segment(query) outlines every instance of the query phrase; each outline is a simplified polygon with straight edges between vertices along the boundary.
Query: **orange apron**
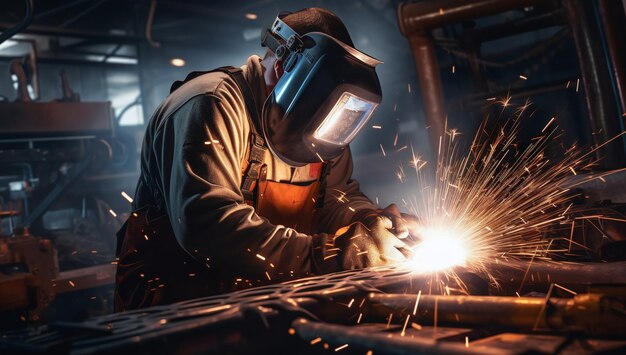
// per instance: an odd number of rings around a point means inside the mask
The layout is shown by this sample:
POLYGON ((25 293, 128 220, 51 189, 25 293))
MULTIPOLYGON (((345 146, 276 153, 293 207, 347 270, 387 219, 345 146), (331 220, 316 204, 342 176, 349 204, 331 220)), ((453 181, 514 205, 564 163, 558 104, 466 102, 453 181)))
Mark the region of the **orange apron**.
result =
MULTIPOLYGON (((255 207, 257 214, 268 219, 271 223, 295 229, 299 232, 307 234, 314 233, 314 223, 317 200, 320 195, 320 189, 322 185, 322 176, 318 176, 317 180, 307 183, 298 185, 265 180, 265 168, 262 168, 261 175, 259 182, 255 207)), ((322 175, 324 169, 319 169, 322 175)))

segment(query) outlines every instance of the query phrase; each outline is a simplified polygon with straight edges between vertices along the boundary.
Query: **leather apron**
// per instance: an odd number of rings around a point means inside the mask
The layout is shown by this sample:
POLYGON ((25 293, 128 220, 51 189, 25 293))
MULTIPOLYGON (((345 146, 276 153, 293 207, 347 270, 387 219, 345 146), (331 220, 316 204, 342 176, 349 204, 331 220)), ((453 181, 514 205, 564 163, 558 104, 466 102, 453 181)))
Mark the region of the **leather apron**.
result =
POLYGON ((324 169, 315 169, 321 171, 316 180, 308 183, 297 184, 270 181, 265 179, 266 173, 263 166, 258 186, 257 198, 255 207, 257 214, 268 219, 271 223, 295 229, 299 232, 307 234, 315 233, 314 224, 316 207, 318 203, 317 200, 321 194, 321 190, 323 187, 323 179, 324 169))

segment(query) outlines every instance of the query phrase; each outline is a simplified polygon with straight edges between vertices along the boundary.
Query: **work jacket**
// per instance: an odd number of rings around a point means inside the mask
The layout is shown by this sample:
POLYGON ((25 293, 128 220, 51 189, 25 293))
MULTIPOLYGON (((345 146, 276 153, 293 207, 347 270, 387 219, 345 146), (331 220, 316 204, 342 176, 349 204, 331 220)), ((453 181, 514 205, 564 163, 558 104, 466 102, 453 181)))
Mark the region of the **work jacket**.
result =
MULTIPOLYGON (((280 221, 280 211, 296 216, 283 201, 281 206, 272 205, 272 199, 265 202, 265 209, 275 217, 260 215, 253 204, 247 203, 241 190, 242 175, 250 153, 250 135, 254 130, 244 95, 233 77, 223 72, 210 72, 188 81, 171 93, 157 109, 147 126, 141 156, 141 172, 133 203, 133 210, 125 228, 118 233, 118 248, 119 254, 116 291, 116 310, 123 310, 168 303, 235 290, 239 288, 334 270, 329 260, 325 262, 324 246, 332 243, 332 236, 336 230, 351 223, 360 213, 376 209, 369 199, 360 192, 358 183, 352 179, 352 161, 349 148, 329 163, 330 169, 325 178, 325 192, 322 203, 308 204, 318 206, 307 234, 280 221)), ((310 164, 294 169, 265 150, 263 178, 270 182, 282 183, 285 191, 291 186, 305 186, 321 179, 321 164, 310 164)), ((259 112, 268 95, 259 56, 252 56, 241 69, 259 112)))

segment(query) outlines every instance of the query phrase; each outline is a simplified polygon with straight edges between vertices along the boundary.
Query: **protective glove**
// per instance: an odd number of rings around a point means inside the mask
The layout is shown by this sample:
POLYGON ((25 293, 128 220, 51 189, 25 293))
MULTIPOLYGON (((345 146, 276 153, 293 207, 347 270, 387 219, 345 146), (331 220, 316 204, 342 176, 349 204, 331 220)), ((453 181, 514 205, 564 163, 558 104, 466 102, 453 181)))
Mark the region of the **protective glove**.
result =
MULTIPOLYGON (((399 263, 406 260, 404 251, 408 250, 405 245, 394 233, 394 225, 392 219, 382 214, 376 213, 370 213, 361 221, 355 222, 350 225, 339 230, 335 233, 334 245, 337 249, 339 266, 345 270, 399 263)), ((401 219, 399 212, 395 215, 392 214, 399 228, 405 228, 399 224, 401 219)), ((404 237, 408 236, 408 230, 401 229, 398 233, 404 237)))
POLYGON ((356 215, 354 219, 362 222, 367 225, 371 223, 378 217, 382 217, 387 220, 385 223, 391 223, 391 226, 388 230, 394 234, 397 238, 404 239, 411 236, 419 239, 419 221, 417 217, 409 214, 401 213, 395 204, 391 204, 384 209, 371 210, 367 211, 363 211, 356 215))

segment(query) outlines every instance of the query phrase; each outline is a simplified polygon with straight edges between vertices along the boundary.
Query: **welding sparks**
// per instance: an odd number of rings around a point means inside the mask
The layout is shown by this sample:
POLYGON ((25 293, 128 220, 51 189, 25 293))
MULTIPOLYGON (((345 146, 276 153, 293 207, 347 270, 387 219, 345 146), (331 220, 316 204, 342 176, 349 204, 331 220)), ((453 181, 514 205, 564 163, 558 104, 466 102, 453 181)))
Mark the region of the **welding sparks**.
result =
POLYGON ((408 322, 410 318, 410 315, 407 315, 403 328, 401 334, 401 336, 405 336, 406 332, 406 327, 407 329, 408 322))
POLYGON ((418 293, 415 304, 413 311, 413 313, 411 313, 415 316, 416 315, 419 302, 421 295, 421 289, 418 293))
MULTIPOLYGON (((558 161, 547 156, 546 150, 561 134, 555 118, 551 117, 538 135, 525 147, 519 145, 518 133, 522 131, 522 122, 531 103, 527 101, 522 105, 514 107, 510 97, 487 99, 505 109, 510 106, 515 113, 511 119, 492 122, 485 118, 465 154, 456 130, 445 127, 440 137, 435 161, 426 165, 427 169, 416 169, 417 181, 415 197, 409 205, 412 214, 417 215, 419 228, 412 231, 413 255, 406 265, 416 272, 453 273, 453 266, 464 266, 476 272, 486 272, 486 265, 498 260, 506 262, 509 258, 546 257, 547 253, 554 252, 545 233, 554 223, 566 219, 566 213, 573 213, 572 200, 577 197, 574 187, 581 182, 572 179, 572 174, 581 175, 579 171, 588 171, 596 161, 590 158, 592 152, 609 143, 608 141, 590 151, 584 152, 575 146, 565 147, 558 161)), ((427 162, 412 152, 413 159, 408 165, 415 167, 427 162)), ((564 233, 563 240, 569 240, 569 222, 564 233)), ((495 277, 490 277, 491 282, 497 283, 495 277)), ((592 175, 588 180, 598 178, 592 175)), ((445 293, 445 285, 440 290, 445 293)))
POLYGON ((133 199, 124 191, 121 191, 121 196, 125 199, 130 203, 133 203, 133 199))
POLYGON ((345 344, 341 346, 336 348, 334 351, 337 352, 342 350, 348 347, 349 345, 350 344, 345 344))

